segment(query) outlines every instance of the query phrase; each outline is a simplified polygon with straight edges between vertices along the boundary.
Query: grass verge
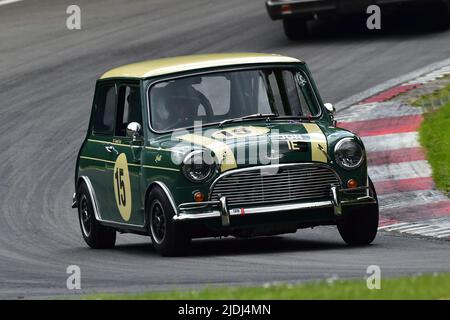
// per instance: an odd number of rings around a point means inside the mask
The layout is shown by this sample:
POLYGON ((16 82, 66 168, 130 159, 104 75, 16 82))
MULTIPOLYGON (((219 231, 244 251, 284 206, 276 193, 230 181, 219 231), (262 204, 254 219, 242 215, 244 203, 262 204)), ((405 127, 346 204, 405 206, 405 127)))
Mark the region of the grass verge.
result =
MULTIPOLYGON (((427 157, 433 171, 433 178, 437 188, 446 192, 450 192, 450 102, 446 102, 442 107, 424 114, 424 120, 419 131, 421 145, 426 149, 427 157)), ((434 96, 444 96, 444 94, 450 95, 450 86, 449 86, 437 92, 433 93, 434 96)), ((433 98, 421 97, 425 101, 432 99, 433 98)))
POLYGON ((271 300, 283 299, 294 300, 321 300, 336 299, 340 300, 371 299, 385 299, 389 300, 400 299, 450 299, 450 274, 441 274, 413 276, 381 280, 381 290, 368 290, 365 279, 357 280, 345 280, 313 282, 293 285, 284 284, 255 287, 227 287, 207 288, 196 291, 179 291, 157 292, 134 294, 94 294, 81 297, 85 299, 97 299, 112 300, 116 299, 139 300, 178 300, 182 299, 191 300, 233 300, 252 299, 271 300))

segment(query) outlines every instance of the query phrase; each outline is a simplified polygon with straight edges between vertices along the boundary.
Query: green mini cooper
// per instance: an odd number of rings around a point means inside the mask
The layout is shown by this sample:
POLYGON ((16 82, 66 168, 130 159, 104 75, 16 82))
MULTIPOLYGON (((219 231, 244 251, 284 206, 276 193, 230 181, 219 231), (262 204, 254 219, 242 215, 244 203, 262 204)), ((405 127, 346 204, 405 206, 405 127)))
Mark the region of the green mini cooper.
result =
POLYGON ((191 238, 230 236, 247 237, 293 233, 298 229, 324 225, 336 225, 344 241, 351 245, 367 245, 375 239, 378 225, 378 202, 374 187, 368 176, 364 145, 358 136, 335 125, 333 105, 323 103, 306 64, 296 59, 279 55, 243 53, 201 55, 160 59, 127 65, 108 71, 97 81, 89 126, 77 158, 75 174, 75 190, 72 207, 78 208, 80 227, 86 243, 93 248, 106 248, 114 246, 117 232, 149 235, 157 251, 163 255, 186 254, 191 238))

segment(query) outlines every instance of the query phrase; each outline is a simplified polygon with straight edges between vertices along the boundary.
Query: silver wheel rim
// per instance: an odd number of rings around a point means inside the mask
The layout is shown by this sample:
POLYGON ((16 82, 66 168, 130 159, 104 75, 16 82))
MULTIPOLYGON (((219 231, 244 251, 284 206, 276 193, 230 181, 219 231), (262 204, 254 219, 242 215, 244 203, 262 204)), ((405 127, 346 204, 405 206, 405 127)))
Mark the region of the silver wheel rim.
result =
POLYGON ((163 209, 162 205, 159 200, 155 200, 152 205, 150 209, 150 227, 153 240, 158 244, 160 244, 164 241, 166 233, 166 226, 167 228, 166 220, 163 209))
POLYGON ((79 205, 80 210, 79 215, 83 234, 87 237, 89 237, 90 236, 92 227, 91 220, 92 217, 90 212, 89 212, 87 199, 86 195, 83 194, 80 200, 80 207, 79 205))

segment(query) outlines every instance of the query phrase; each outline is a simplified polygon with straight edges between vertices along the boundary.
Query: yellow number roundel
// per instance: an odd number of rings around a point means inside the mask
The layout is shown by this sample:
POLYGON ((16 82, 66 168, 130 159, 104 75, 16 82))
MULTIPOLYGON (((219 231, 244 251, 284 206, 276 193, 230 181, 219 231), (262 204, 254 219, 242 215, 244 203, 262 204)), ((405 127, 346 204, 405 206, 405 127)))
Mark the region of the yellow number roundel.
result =
POLYGON ((114 182, 114 190, 117 207, 118 207, 120 214, 125 221, 129 221, 131 214, 132 203, 131 194, 131 189, 130 180, 126 155, 122 152, 117 158, 115 163, 114 170, 113 178, 114 182))

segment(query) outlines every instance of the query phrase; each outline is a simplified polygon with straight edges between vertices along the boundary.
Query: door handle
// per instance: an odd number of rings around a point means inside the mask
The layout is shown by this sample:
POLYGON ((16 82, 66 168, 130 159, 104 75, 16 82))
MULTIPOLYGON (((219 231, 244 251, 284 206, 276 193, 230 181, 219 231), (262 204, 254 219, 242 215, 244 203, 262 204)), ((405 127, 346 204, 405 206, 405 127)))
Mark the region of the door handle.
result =
POLYGON ((110 145, 107 146, 105 146, 105 149, 108 150, 106 151, 110 153, 115 152, 117 156, 119 153, 115 148, 114 146, 110 145))

